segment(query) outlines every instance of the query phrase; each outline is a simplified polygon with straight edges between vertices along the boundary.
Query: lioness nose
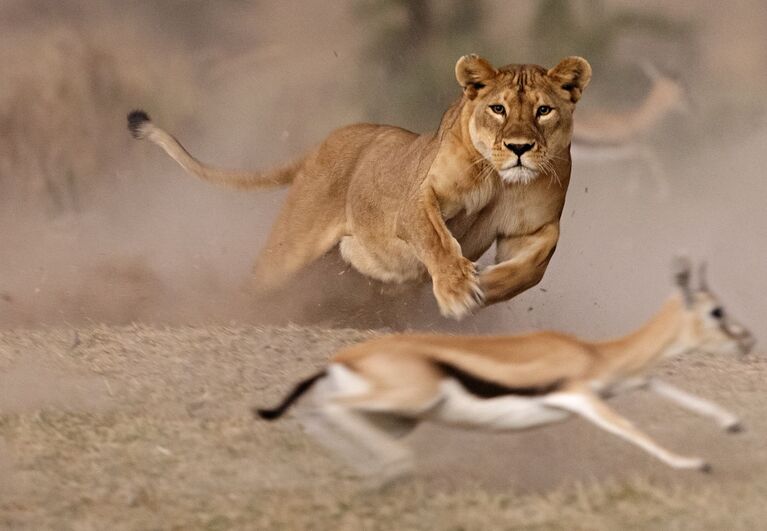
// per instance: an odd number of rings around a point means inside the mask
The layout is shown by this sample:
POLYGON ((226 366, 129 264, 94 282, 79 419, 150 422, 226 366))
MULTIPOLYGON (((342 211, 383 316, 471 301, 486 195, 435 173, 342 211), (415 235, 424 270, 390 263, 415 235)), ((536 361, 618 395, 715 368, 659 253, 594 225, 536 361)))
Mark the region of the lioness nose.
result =
POLYGON ((515 154, 520 157, 525 153, 529 151, 534 147, 535 143, 517 144, 512 143, 508 143, 504 145, 515 154))

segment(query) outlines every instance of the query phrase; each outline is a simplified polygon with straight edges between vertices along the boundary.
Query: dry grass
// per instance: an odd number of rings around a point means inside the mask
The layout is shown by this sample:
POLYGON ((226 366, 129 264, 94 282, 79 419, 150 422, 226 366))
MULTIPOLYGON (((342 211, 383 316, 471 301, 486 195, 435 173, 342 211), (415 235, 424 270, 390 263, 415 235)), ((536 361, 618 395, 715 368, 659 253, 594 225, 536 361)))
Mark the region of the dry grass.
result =
POLYGON ((767 491, 763 381, 767 373, 767 363, 737 364, 708 357, 692 364, 689 360, 661 368, 668 377, 742 412, 748 431, 730 439, 703 420, 657 406, 642 394, 616 405, 674 449, 691 448, 711 458, 715 468, 711 475, 670 471, 644 454, 580 421, 510 437, 487 435, 467 441, 466 434, 419 429, 411 440, 422 460, 434 460, 437 448, 464 443, 438 457, 438 467, 424 466, 413 479, 373 491, 313 444, 291 419, 272 424, 253 422, 248 406, 275 400, 299 375, 310 373, 335 349, 369 336, 367 332, 305 328, 204 327, 160 328, 132 326, 7 331, 0 333, 0 439, 0 527, 19 529, 404 529, 758 529, 767 515, 762 501, 767 491), (544 489, 528 489, 544 476, 560 486, 544 489), (533 469, 523 464, 538 461, 533 469))

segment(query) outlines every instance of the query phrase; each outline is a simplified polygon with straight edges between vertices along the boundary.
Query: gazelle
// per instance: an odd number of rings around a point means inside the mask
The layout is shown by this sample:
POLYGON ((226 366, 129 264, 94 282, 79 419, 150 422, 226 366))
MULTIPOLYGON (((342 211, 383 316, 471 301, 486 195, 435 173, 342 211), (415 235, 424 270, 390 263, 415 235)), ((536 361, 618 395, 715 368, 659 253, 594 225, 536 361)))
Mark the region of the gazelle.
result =
POLYGON ((645 62, 640 65, 652 84, 650 90, 638 106, 624 111, 586 110, 580 114, 574 129, 571 150, 574 161, 595 162, 595 163, 632 161, 642 164, 649 174, 655 179, 658 193, 661 198, 667 198, 669 191, 662 165, 651 145, 646 142, 647 136, 672 112, 687 112, 689 108, 688 96, 685 88, 680 82, 661 72, 651 63, 645 62))
POLYGON ((740 419, 719 406, 674 387, 645 373, 659 360, 701 351, 724 355, 748 353, 756 343, 750 332, 726 314, 720 301, 708 290, 701 267, 698 289, 691 288, 691 265, 685 260, 677 264, 676 283, 679 289, 644 326, 623 338, 594 342, 551 331, 509 336, 388 335, 343 349, 332 358, 326 369, 301 382, 275 409, 256 409, 257 414, 268 421, 280 417, 294 401, 309 390, 314 405, 304 419, 307 430, 363 470, 365 462, 388 475, 399 474, 411 466, 408 448, 396 440, 423 421, 493 430, 520 430, 561 421, 575 414, 638 446, 675 469, 710 470, 704 459, 682 456, 666 450, 609 407, 606 398, 636 389, 648 389, 691 411, 714 419, 722 428, 732 433, 740 429, 740 419))

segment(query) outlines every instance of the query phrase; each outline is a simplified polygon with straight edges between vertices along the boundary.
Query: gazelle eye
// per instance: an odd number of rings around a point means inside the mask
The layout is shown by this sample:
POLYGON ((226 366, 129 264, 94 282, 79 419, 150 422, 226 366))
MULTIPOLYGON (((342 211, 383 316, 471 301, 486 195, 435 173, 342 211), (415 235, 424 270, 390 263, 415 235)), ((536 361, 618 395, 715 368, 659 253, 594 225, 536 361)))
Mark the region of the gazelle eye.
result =
POLYGON ((503 115, 505 115, 505 108, 503 105, 499 104, 492 104, 494 105, 490 105, 490 109, 496 114, 503 115))
POLYGON ((710 314, 713 318, 718 319, 722 319, 724 316, 724 311, 722 307, 715 307, 715 308, 711 310, 710 314))
POLYGON ((543 105, 537 108, 536 113, 537 116, 543 116, 548 115, 552 110, 551 106, 543 105))

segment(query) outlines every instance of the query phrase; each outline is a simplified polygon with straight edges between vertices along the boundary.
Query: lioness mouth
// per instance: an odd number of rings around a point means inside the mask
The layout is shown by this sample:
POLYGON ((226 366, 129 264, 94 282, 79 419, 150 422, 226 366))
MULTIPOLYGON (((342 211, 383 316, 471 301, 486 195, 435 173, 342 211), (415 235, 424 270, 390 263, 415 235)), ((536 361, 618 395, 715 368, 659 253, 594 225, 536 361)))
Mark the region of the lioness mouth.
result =
POLYGON ((515 164, 501 169, 499 172, 503 181, 507 183, 517 183, 526 184, 535 179, 538 175, 538 170, 528 167, 519 161, 515 164))
POLYGON ((501 171, 505 171, 521 169, 527 170, 535 172, 538 171, 534 168, 526 165, 519 160, 518 160, 515 164, 501 168, 501 171))

